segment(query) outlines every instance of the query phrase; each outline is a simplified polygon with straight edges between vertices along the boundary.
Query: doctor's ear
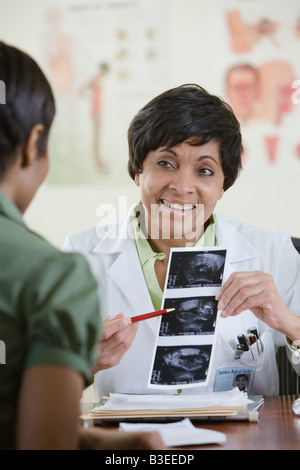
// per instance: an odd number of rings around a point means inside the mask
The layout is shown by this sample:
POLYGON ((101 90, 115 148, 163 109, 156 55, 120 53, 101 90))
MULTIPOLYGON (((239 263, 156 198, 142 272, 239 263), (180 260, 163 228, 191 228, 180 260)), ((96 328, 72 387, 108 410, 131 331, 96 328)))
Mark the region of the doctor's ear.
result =
POLYGON ((140 183, 139 180, 139 174, 136 174, 135 177, 135 183, 138 187, 140 183))

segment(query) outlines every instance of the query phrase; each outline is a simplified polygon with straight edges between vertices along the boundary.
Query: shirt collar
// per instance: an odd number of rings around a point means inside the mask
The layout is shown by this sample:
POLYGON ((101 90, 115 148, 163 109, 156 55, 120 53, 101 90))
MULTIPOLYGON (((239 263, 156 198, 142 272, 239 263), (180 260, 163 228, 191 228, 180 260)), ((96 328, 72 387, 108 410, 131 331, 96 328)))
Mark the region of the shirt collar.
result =
POLYGON ((216 226, 214 214, 212 214, 208 220, 208 224, 206 228, 204 233, 196 243, 195 246, 198 247, 208 247, 215 246, 217 242, 216 237, 216 226))
POLYGON ((153 251, 141 227, 144 225, 144 212, 143 207, 141 202, 134 207, 132 215, 132 225, 134 236, 134 238, 136 245, 141 266, 143 267, 148 260, 154 257, 161 260, 165 258, 166 254, 164 253, 157 253, 153 251))
MULTIPOLYGON (((132 225, 134 236, 135 241, 141 265, 143 267, 146 262, 153 257, 160 259, 164 259, 166 255, 165 253, 157 253, 153 251, 141 227, 144 221, 144 213, 142 204, 141 202, 135 206, 132 213, 132 225)), ((204 233, 194 246, 199 247, 216 246, 216 227, 214 215, 212 214, 209 220, 209 224, 206 229, 204 233)))
POLYGON ((1 214, 11 219, 21 225, 26 227, 21 213, 14 203, 1 191, 0 192, 0 214, 1 214))

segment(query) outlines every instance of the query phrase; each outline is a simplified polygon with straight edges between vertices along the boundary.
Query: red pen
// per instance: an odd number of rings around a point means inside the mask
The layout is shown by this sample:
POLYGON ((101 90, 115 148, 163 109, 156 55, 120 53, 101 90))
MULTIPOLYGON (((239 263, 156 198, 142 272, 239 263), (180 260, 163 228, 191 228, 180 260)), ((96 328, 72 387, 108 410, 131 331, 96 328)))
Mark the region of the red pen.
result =
POLYGON ((175 308, 167 308, 169 309, 164 309, 162 310, 149 313, 141 315, 135 316, 128 319, 131 320, 131 323, 137 322, 143 320, 157 316, 170 312, 175 310, 175 308))

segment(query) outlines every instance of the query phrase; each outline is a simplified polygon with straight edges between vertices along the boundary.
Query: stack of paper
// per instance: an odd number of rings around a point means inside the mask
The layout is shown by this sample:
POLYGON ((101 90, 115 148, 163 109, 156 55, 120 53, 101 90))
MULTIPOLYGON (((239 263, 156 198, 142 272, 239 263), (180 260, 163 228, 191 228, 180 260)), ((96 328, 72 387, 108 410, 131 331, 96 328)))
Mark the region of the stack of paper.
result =
POLYGON ((196 394, 158 395, 157 394, 149 395, 111 394, 105 404, 99 404, 88 413, 81 416, 84 419, 112 419, 119 420, 131 418, 179 417, 219 416, 234 416, 240 409, 245 409, 250 401, 245 393, 241 392, 237 389, 223 392, 203 393, 196 394))

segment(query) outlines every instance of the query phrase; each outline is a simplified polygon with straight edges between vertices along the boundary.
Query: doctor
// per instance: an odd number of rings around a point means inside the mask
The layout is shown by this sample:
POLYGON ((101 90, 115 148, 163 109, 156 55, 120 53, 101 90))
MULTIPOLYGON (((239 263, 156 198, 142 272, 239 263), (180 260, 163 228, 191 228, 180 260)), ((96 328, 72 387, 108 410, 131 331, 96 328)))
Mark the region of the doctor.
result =
MULTIPOLYGON (((252 368, 252 393, 271 395, 278 394, 278 376, 274 346, 286 344, 285 334, 296 341, 294 325, 300 306, 300 259, 287 234, 272 232, 242 223, 225 220, 215 214, 215 206, 235 181, 241 168, 242 143, 239 124, 230 107, 220 98, 210 94, 198 85, 183 85, 159 95, 142 108, 134 118, 128 130, 129 154, 128 173, 140 188, 141 200, 128 214, 111 227, 76 232, 68 236, 64 246, 66 250, 82 252, 87 258, 98 281, 102 315, 114 320, 106 326, 99 347, 101 360, 95 369, 100 395, 111 392, 130 393, 156 393, 146 386, 159 322, 157 318, 130 325, 127 317, 148 312, 160 308, 171 247, 202 246, 221 246, 226 248, 228 261, 225 276, 226 282, 218 294, 219 308, 222 312, 218 320, 218 335, 216 352, 213 362, 213 372, 208 386, 188 389, 188 393, 214 389, 215 378, 218 370, 233 362, 238 334, 247 334, 247 328, 256 327, 260 337, 260 354, 253 357, 244 352, 243 363, 252 368), (285 325, 281 333, 273 329, 285 325)), ((214 269, 207 265, 202 270, 214 269)))

